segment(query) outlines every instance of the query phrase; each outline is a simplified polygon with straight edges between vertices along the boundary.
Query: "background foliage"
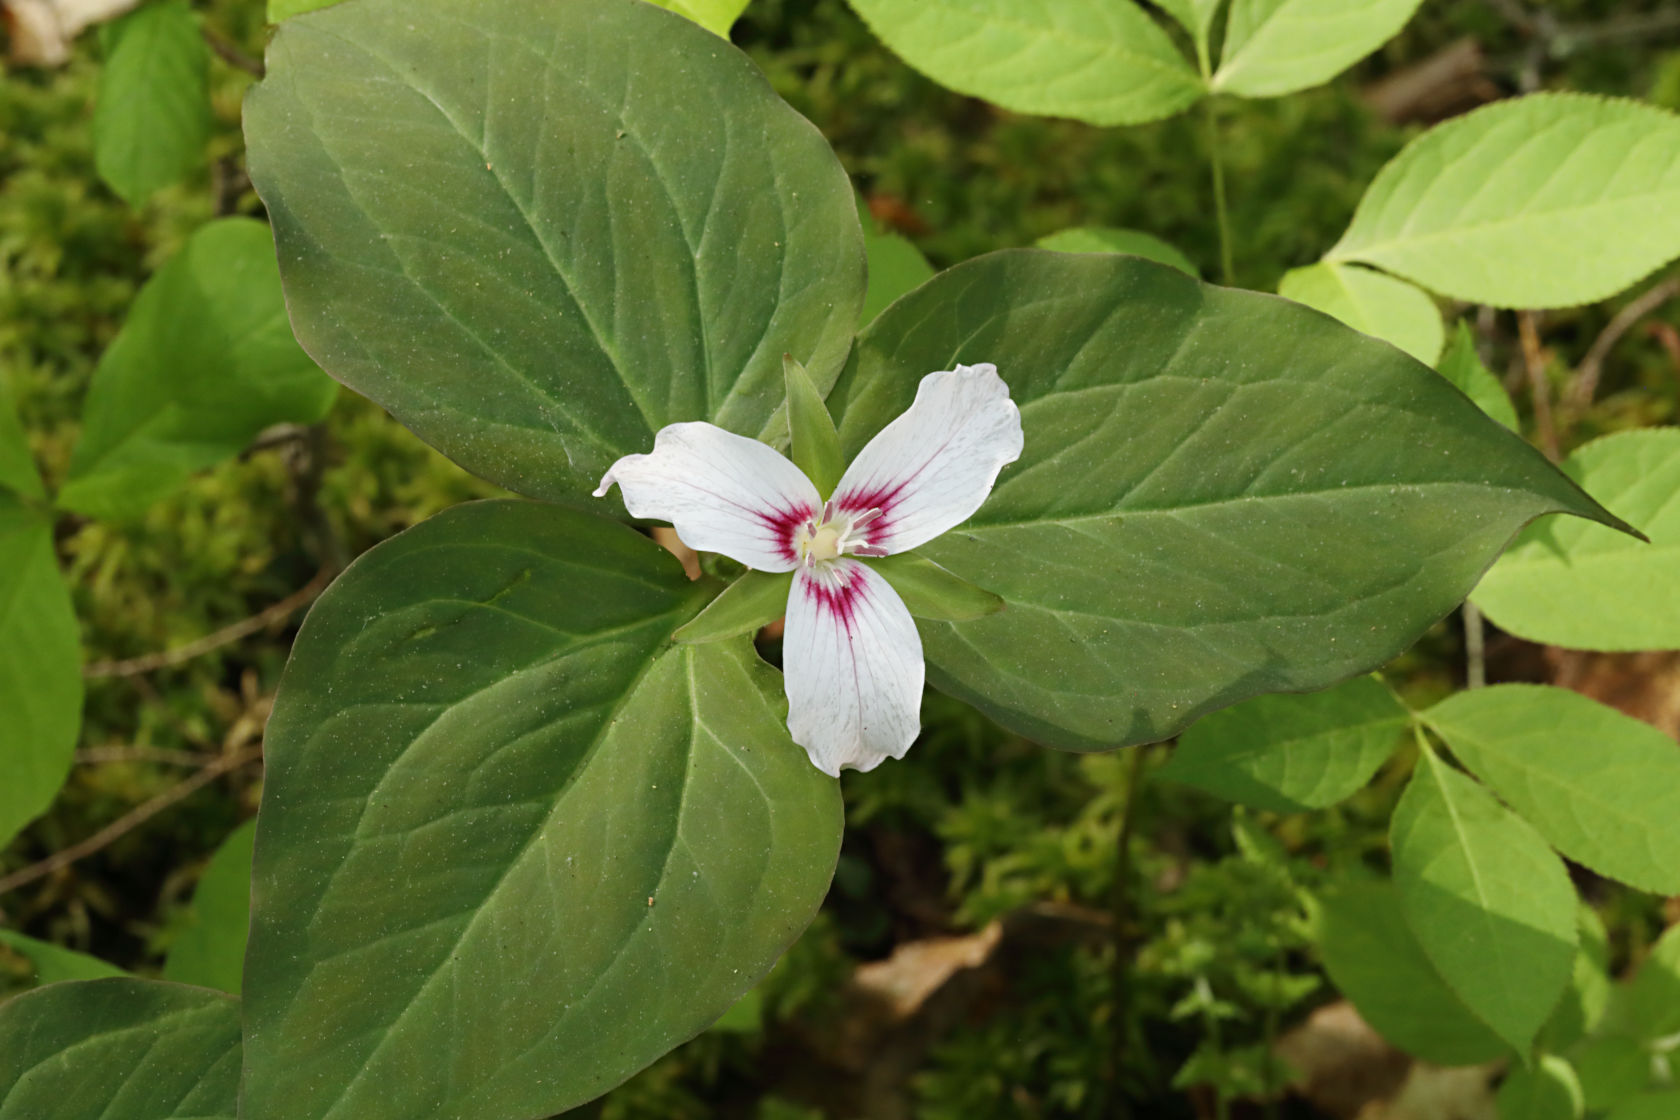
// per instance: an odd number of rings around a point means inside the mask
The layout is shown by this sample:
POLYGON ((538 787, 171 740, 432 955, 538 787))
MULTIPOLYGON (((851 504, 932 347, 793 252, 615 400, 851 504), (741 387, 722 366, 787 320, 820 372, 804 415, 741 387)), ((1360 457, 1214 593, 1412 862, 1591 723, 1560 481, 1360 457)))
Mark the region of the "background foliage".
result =
MULTIPOLYGON (((1288 1078, 1271 1045, 1316 1008, 1402 978, 1358 974, 1395 903, 1380 884, 1319 900, 1321 883, 1387 866, 1386 826, 1416 754, 1373 749, 1375 781, 1330 810, 1306 813, 1286 803, 1246 812, 1171 781, 1167 750, 1079 757, 1039 749, 935 695, 913 763, 846 778, 846 846, 824 914, 761 987, 714 1028, 608 1097, 612 1117, 813 1116, 821 1104, 872 1116, 1107 1116, 1123 1097, 1148 1116, 1211 1116, 1215 1097, 1267 1097, 1288 1078), (975 966, 919 1002, 884 997, 906 978, 945 979, 938 948, 975 966), (1115 890, 1122 858, 1132 889, 1115 890)), ((123 520, 64 520, 53 543, 68 575, 90 673, 75 770, 59 801, 0 856, 0 876, 68 848, 220 760, 226 768, 100 850, 1 896, 8 946, 33 937, 147 975, 230 978, 226 965, 195 973, 170 952, 194 938, 194 889, 211 892, 211 855, 256 807, 255 745, 297 620, 281 611, 238 640, 176 663, 119 664, 182 646, 287 600, 374 543, 463 499, 496 493, 427 449, 364 400, 344 392, 321 426, 229 434, 227 448, 248 447, 123 520)), ((1218 275, 1218 237, 1208 201, 1204 125, 1188 115, 1119 130, 1012 114, 940 88, 902 65, 839 0, 755 0, 732 33, 788 101, 819 126, 853 176, 880 238, 898 236, 940 268, 1080 225, 1141 229, 1178 248, 1205 277, 1218 275)), ((261 56, 265 14, 256 0, 216 0, 190 9, 229 51, 211 57, 178 36, 180 66, 202 66, 209 98, 205 151, 177 185, 145 159, 117 167, 97 159, 101 86, 119 81, 126 36, 85 36, 65 70, 9 69, 0 88, 0 383, 15 405, 38 464, 55 485, 82 474, 72 450, 99 418, 91 381, 145 283, 213 217, 261 216, 244 174, 238 107, 251 76, 226 58, 261 56)), ((1269 291, 1341 238, 1365 185, 1422 125, 1385 121, 1367 98, 1467 36, 1481 53, 1468 101, 1530 87, 1643 97, 1680 109, 1680 61, 1673 22, 1646 33, 1636 21, 1670 11, 1661 3, 1561 0, 1546 11, 1574 34, 1545 36, 1485 0, 1428 2, 1402 35, 1331 87, 1223 108, 1239 284, 1269 291)), ((1541 436, 1530 379, 1536 369, 1558 405, 1544 423, 1564 453, 1610 432, 1675 422, 1680 400, 1680 316, 1662 306, 1605 358, 1590 405, 1575 391, 1602 331, 1643 287, 1612 303, 1547 315, 1528 350, 1517 318, 1484 312, 1474 328, 1493 375, 1515 390, 1524 432, 1541 436)), ((1565 852, 1603 930, 1574 961, 1574 998, 1597 1019, 1614 978, 1648 962, 1616 996, 1614 1021, 1576 1054, 1586 1104, 1616 1100, 1616 1080, 1649 1078, 1650 1044, 1675 1033, 1669 985, 1680 960, 1661 902, 1598 880, 1592 853, 1547 834, 1565 852)), ((1494 635, 1485 657, 1494 679, 1574 683, 1675 730, 1673 661, 1592 659, 1494 635)), ((1412 707, 1426 709, 1458 683, 1467 660, 1458 623, 1444 623, 1387 674, 1412 707)), ((1499 1051, 1472 1019, 1458 1037, 1412 1044, 1419 1055, 1448 1063, 1485 1060, 1499 1051)), ((1530 541, 1503 577, 1527 593, 1546 575, 1544 541, 1530 541)), ((1436 732, 1497 790, 1496 763, 1456 744, 1450 709, 1430 709, 1436 732)), ((39 954, 0 952, 0 972, 14 991, 30 985, 39 954)), ((1490 582, 1477 601, 1514 635, 1532 633, 1490 582)), ((157 4, 134 34, 164 36, 185 5, 157 4)), ((1545 1092, 1513 1077, 1501 1094, 1545 1092)), ((91 965, 54 958, 65 977, 91 965)), ((1591 447, 1569 461, 1590 470, 1591 447)), ((1376 1024, 1399 1041, 1406 1025, 1376 1024)))

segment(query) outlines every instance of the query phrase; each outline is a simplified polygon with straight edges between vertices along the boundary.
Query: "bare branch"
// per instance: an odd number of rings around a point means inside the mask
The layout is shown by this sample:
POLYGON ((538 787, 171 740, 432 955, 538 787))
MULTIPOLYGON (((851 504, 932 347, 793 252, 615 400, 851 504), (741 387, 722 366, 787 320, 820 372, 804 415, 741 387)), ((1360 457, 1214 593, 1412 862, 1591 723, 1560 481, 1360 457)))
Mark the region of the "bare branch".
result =
POLYGON ((123 762, 144 762, 191 767, 205 766, 220 756, 212 753, 176 750, 135 746, 120 747, 90 748, 75 752, 74 760, 77 764, 92 765, 123 762))
POLYGON ((83 674, 86 678, 134 676, 183 663, 283 621, 317 597, 330 581, 331 571, 324 568, 300 590, 251 617, 217 631, 205 637, 174 649, 127 660, 92 663, 84 667, 83 674))
POLYGON ((36 863, 0 878, 0 896, 56 872, 106 847, 163 810, 180 801, 223 775, 261 758, 261 749, 259 745, 220 756, 183 781, 149 800, 91 836, 36 863))
POLYGON ((1680 277, 1674 277, 1656 285, 1631 302, 1611 320, 1591 346, 1579 366, 1576 380, 1571 388, 1570 405, 1576 410, 1585 410, 1594 398, 1605 361, 1614 347, 1638 322, 1680 293, 1680 277))

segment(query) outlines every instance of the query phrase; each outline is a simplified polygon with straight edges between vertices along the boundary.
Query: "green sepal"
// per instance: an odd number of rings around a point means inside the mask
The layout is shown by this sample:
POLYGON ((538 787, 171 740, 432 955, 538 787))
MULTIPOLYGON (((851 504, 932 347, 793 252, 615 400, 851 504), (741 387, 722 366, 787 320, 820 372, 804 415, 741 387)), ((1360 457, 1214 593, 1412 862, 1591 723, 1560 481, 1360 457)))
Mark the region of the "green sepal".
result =
POLYGON ((1003 598, 963 579, 933 561, 911 552, 870 561, 898 593, 913 616, 936 621, 959 622, 974 620, 1001 611, 1004 606, 1003 598))
POLYGON ((731 584, 696 616, 674 632, 673 639, 680 644, 696 644, 714 642, 754 632, 785 615, 793 574, 749 571, 731 584))
POLYGON ((828 498, 842 475, 844 464, 836 428, 821 395, 806 373, 804 366, 789 355, 784 355, 783 363, 786 386, 788 423, 791 436, 791 459, 811 479, 824 499, 828 498))

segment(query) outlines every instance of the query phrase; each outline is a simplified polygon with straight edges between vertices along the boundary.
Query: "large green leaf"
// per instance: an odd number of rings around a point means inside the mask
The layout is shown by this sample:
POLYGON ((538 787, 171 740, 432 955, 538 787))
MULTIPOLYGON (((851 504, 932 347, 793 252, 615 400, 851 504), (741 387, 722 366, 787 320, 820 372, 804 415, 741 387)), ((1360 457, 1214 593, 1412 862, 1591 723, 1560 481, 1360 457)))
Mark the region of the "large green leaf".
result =
POLYGON ((240 1072, 239 1002, 225 995, 202 989, 139 979, 101 979, 55 984, 33 990, 0 1005, 0 1120, 234 1120, 240 1072))
POLYGON ((196 471, 238 453, 261 429, 277 422, 313 422, 330 409, 337 388, 297 346, 288 324, 268 227, 251 219, 227 219, 204 225, 142 289, 123 328, 102 357, 84 406, 82 433, 58 501, 63 507, 90 515, 111 518, 137 515, 196 471))
POLYGON ((1426 751, 1391 820, 1391 838, 1395 878, 1407 924, 1442 978, 1461 1000, 1515 1049, 1524 1053, 1569 982, 1576 941, 1576 896, 1563 864, 1528 824, 1504 808, 1477 784, 1426 751))
POLYGON ((1233 0, 1219 68, 1211 81, 1215 90, 1251 97, 1276 96, 1322 84, 1372 52, 1401 30, 1417 9, 1422 0, 1233 0))
POLYGON ((1467 323, 1461 320, 1436 369, 1492 418, 1510 430, 1519 431, 1519 420, 1510 396, 1501 383, 1482 362, 1477 352, 1474 337, 1467 323))
POLYGON ((202 875, 165 963, 163 975, 168 980, 208 987, 238 995, 249 926, 251 880, 255 821, 250 821, 236 829, 215 853, 202 875))
POLYGON ((1322 262, 1286 273, 1279 287, 1280 295, 1329 314, 1364 333, 1391 343, 1421 361, 1433 366, 1446 340, 1440 311, 1426 293, 1410 284, 1361 267, 1322 262))
POLYGON ((96 979, 126 975, 123 970, 96 957, 49 942, 42 941, 10 930, 0 929, 0 944, 28 959, 35 967, 36 983, 43 985, 63 981, 96 979))
POLYGON ((95 163, 100 176, 130 205, 139 205, 158 190, 181 179, 203 161, 211 127, 208 79, 209 51, 186 0, 153 0, 106 26, 103 38, 106 54, 92 123, 95 163))
POLYGON ((1160 775, 1234 801, 1279 812, 1299 811, 1333 805, 1360 789, 1391 754, 1411 715, 1382 681, 1361 676, 1329 691, 1304 695, 1261 696, 1207 717, 1185 732, 1160 775))
POLYGON ((267 775, 257 837, 253 916, 246 971, 246 1116, 274 1120, 497 1120, 549 1115, 592 1098, 704 1028, 758 980, 815 914, 834 868, 842 823, 838 790, 788 738, 779 676, 756 658, 748 639, 676 647, 669 637, 705 596, 670 555, 643 536, 606 519, 534 503, 496 502, 457 507, 381 545, 354 563, 308 615, 280 689, 266 741, 267 775))
POLYGON ((1405 923, 1397 895, 1389 883, 1373 882, 1340 886, 1320 899, 1316 940, 1324 965, 1336 987, 1355 1005, 1363 1018, 1394 1045, 1421 1059, 1441 1065, 1468 1065, 1487 1061, 1507 1051, 1504 1042, 1470 1012, 1440 977, 1405 923))
POLYGON ((748 0, 651 0, 659 5, 682 15, 717 35, 727 39, 732 26, 746 8, 748 0))
POLYGON ((1680 427, 1621 432, 1595 441, 1573 452, 1562 469, 1610 508, 1648 535, 1649 543, 1586 524, 1550 523, 1533 527, 1490 570, 1475 590, 1474 602, 1500 627, 1530 640, 1570 648, 1617 651, 1680 649, 1680 558, 1680 427))
POLYGON ((1172 116, 1197 101, 1204 91, 1203 81, 1161 28, 1132 0, 848 0, 879 38, 913 67, 946 87, 1021 112, 1078 119, 1099 125, 1134 124, 1172 116))
POLYGON ((1380 172, 1362 200, 1348 231, 1326 259, 1373 263, 1435 291, 1467 302, 1524 308, 1564 306, 1598 301, 1628 286, 1680 253, 1680 117, 1643 103, 1571 94, 1541 94, 1498 102, 1438 126, 1416 139, 1380 172))
POLYGON ((923 374, 963 363, 994 362, 1021 408, 1026 447, 973 520, 920 550, 951 572, 1006 599, 1004 611, 972 622, 921 625, 932 681, 1023 733, 1059 747, 1094 749, 1167 738, 1209 710, 1269 691, 1315 691, 1384 663, 1455 606, 1520 525, 1550 510, 1608 516, 1518 437, 1498 427, 1439 376, 1391 347, 1277 297, 1207 286, 1173 269, 1133 257, 1010 250, 964 262, 902 298, 870 326, 830 399, 849 455, 908 405, 923 374))
POLYGON ((1511 684, 1456 693, 1423 714, 1424 721, 1445 740, 1459 759, 1566 856, 1602 874, 1654 893, 1680 894, 1680 744, 1658 729, 1572 691, 1544 686, 1511 684))
POLYGON ((275 225, 294 328, 307 350, 327 369, 471 470, 523 494, 581 501, 616 457, 651 449, 654 431, 672 422, 707 419, 745 435, 781 434, 782 354, 791 353, 825 392, 844 359, 864 295, 864 253, 850 185, 832 151, 813 127, 776 96, 750 59, 686 19, 635 0, 502 0, 362 0, 281 25, 270 47, 268 76, 248 97, 245 117, 252 175, 275 225))
POLYGON ((67 777, 80 728, 83 691, 79 630, 68 591, 56 562, 51 523, 10 495, 0 491, 0 714, 0 774, 0 847, 49 806, 67 777))
POLYGON ((1103 227, 1075 227, 1047 235, 1036 242, 1037 247, 1052 251, 1082 253, 1102 252, 1135 255, 1174 267, 1192 276, 1198 276, 1198 271, 1192 262, 1177 248, 1150 234, 1135 230, 1103 227))

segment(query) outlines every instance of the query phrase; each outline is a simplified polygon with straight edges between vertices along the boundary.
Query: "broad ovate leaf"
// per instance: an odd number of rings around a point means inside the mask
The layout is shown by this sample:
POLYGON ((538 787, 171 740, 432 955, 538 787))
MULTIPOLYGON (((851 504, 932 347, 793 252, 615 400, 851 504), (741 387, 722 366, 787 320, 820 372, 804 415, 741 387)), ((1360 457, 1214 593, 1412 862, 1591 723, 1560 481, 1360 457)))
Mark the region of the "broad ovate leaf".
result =
POLYGON ((852 7, 888 46, 914 68, 947 87, 1018 112, 1072 118, 1099 125, 1135 124, 1173 116, 1198 100, 1204 91, 1202 80, 1162 28, 1131 0, 849 0, 852 7))
POLYGON ((1191 727, 1181 738, 1160 775, 1241 804, 1279 812, 1292 812, 1331 806, 1362 788, 1391 754, 1411 715, 1382 681, 1361 676, 1331 690, 1305 695, 1261 696, 1208 716, 1191 727))
POLYGON ((722 38, 727 39, 732 26, 746 8, 748 0, 651 0, 661 6, 684 16, 722 38))
POLYGON ((1628 287, 1680 253, 1680 117, 1645 103, 1565 93, 1544 93, 1498 102, 1435 127, 1412 142, 1380 172, 1363 198, 1348 230, 1326 259, 1373 264, 1439 293, 1467 302, 1519 308, 1559 307, 1598 301, 1628 287))
POLYGON ((1394 875, 1407 925, 1442 978, 1463 1003, 1518 1052, 1525 1052, 1568 984, 1575 952, 1577 899, 1564 865, 1529 824, 1500 805, 1491 794, 1426 750, 1390 822, 1394 875))
POLYGON ((50 984, 0 1004, 0 1120, 235 1120, 241 1058, 239 1002, 223 993, 149 980, 114 978, 50 984))
POLYGON ((1442 1065, 1470 1065, 1487 1061, 1506 1052, 1506 1044, 1462 1004, 1438 973, 1405 923, 1398 895, 1390 883, 1375 881, 1339 885, 1319 899, 1315 940, 1320 955, 1333 983, 1354 1005, 1363 1019, 1394 1045, 1420 1059, 1442 1065))
POLYGON ((1400 31, 1419 7, 1421 0, 1232 0, 1220 65, 1211 82, 1214 90, 1249 97, 1271 97, 1320 85, 1368 55, 1400 31))
POLYGON ((132 206, 138 206, 160 189, 179 181, 204 161, 211 128, 208 73, 210 52, 187 0, 152 0, 105 26, 102 36, 105 52, 92 124, 95 164, 101 178, 132 206))
POLYGON ((1627 651, 1680 648, 1680 468, 1680 427, 1619 432, 1585 445, 1570 455, 1561 468, 1613 511, 1646 534, 1649 542, 1584 524, 1552 523, 1533 526, 1490 570, 1475 590, 1474 601, 1499 627, 1533 641, 1576 649, 1627 651))
POLYGON ((1098 749, 1168 738, 1208 711, 1266 692, 1316 691, 1383 664, 1454 607, 1517 529, 1540 514, 1563 511, 1614 521, 1530 447, 1492 422, 1428 367, 1327 317, 1273 296, 1206 286, 1176 270, 1134 257, 1007 250, 957 265, 902 299, 871 324, 830 400, 848 456, 908 406, 924 373, 976 362, 994 363, 1020 408, 1026 446, 974 518, 924 547, 928 559, 1006 600, 1005 610, 971 622, 922 624, 930 680, 1027 736, 1070 749, 1098 749))
POLYGON ((1510 684, 1455 693, 1420 717, 1448 744, 1455 756, 1566 856, 1607 877, 1662 895, 1680 893, 1680 744, 1658 729, 1577 693, 1549 686, 1510 684))
POLYGON ((1103 227, 1074 227, 1045 236, 1035 243, 1037 247, 1053 251, 1079 253, 1120 253, 1138 256, 1171 266, 1191 276, 1200 275, 1193 263, 1177 248, 1153 235, 1137 230, 1103 227))
POLYGON ((69 592, 57 565, 51 521, 6 492, 0 492, 0 714, 0 843, 1 847, 49 806, 66 779, 80 728, 83 693, 80 635, 69 592))
POLYGON ((138 294, 122 330, 100 358, 84 407, 81 432, 58 503, 65 508, 101 518, 133 517, 181 484, 191 473, 239 453, 262 428, 279 422, 316 422, 330 409, 337 389, 298 346, 289 327, 269 230, 261 222, 233 217, 198 228, 178 255, 166 263, 138 294))
POLYGON ((1429 295, 1411 284, 1362 267, 1322 263, 1288 271, 1280 283, 1280 295, 1329 314, 1359 331, 1391 343, 1425 364, 1433 365, 1440 354, 1446 338, 1440 312, 1429 295))
POLYGON ((720 1017, 807 925, 825 894, 838 852, 842 812, 837 788, 788 737, 779 676, 756 658, 748 639, 674 646, 670 635, 705 599, 671 555, 640 534, 607 519, 529 502, 492 502, 456 507, 379 546, 355 562, 307 616, 281 685, 266 740, 267 775, 257 833, 252 923, 246 968, 246 1115, 273 1120, 456 1118, 515 1120, 556 1114, 595 1097, 720 1017))
POLYGON ((245 120, 252 176, 273 221, 294 329, 305 348, 332 375, 381 404, 424 439, 474 472, 523 494, 582 502, 614 460, 650 449, 655 431, 675 421, 708 420, 745 436, 784 435, 782 355, 793 354, 826 392, 845 357, 864 296, 864 253, 851 187, 833 152, 812 126, 778 98, 748 57, 683 17, 635 0, 521 0, 465 5, 452 0, 360 0, 281 25, 268 51, 268 77, 248 95, 245 120))
POLYGON ((255 821, 248 821, 229 836, 209 861, 184 914, 163 968, 164 979, 216 989, 238 995, 249 926, 251 882, 255 821))
POLYGON ((27 936, 12 930, 0 929, 0 944, 25 958, 34 966, 36 982, 42 985, 74 980, 87 980, 125 976, 124 970, 89 954, 27 936))
POLYGON ((1437 370, 1492 418, 1510 430, 1520 431, 1517 413, 1510 397, 1499 380, 1482 362, 1476 348, 1474 337, 1467 323, 1461 321, 1437 365, 1437 370))

